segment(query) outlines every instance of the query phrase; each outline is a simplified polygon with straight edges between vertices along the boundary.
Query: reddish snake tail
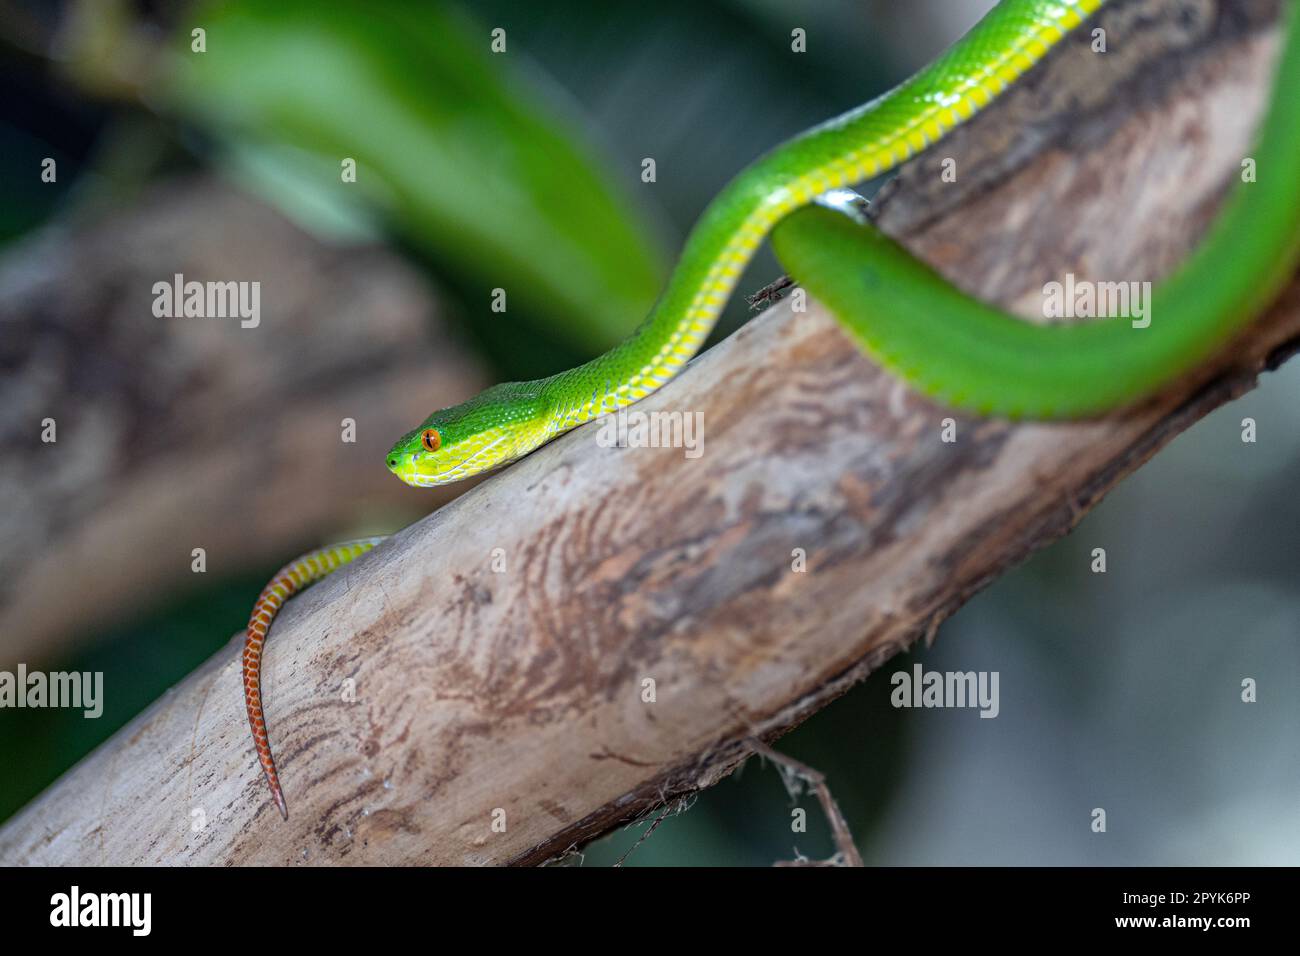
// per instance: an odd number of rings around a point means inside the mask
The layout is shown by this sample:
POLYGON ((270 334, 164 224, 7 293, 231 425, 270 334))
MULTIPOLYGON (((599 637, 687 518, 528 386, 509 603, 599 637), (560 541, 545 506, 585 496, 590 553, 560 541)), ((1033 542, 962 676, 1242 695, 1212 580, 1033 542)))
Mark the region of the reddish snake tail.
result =
POLYGON ((381 536, 350 541, 308 552, 282 568, 267 584, 258 597, 248 623, 242 659, 242 677, 248 717, 257 756, 264 772, 274 801, 285 820, 289 816, 269 743, 263 711, 260 686, 262 648, 272 621, 285 602, 296 593, 370 550, 385 538, 381 536))

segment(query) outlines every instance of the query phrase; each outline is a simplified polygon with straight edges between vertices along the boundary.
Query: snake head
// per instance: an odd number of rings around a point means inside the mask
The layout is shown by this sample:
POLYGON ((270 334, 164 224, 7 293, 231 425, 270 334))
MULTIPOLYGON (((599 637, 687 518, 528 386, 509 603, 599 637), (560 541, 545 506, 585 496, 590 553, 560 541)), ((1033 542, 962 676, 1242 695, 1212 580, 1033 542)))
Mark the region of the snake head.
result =
POLYGON ((412 486, 426 487, 454 482, 500 467, 530 452, 546 440, 550 418, 539 382, 501 384, 488 389, 464 403, 437 411, 396 441, 387 457, 387 467, 404 482, 412 486))

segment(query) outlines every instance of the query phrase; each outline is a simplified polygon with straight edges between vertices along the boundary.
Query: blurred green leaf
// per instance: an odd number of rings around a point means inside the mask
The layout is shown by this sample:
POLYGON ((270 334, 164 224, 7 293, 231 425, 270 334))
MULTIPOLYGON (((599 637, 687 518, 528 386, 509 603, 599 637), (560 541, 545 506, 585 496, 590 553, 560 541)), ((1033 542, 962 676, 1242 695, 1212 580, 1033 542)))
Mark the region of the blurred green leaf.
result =
MULTIPOLYGON (((374 0, 363 5, 240 0, 201 9, 187 23, 206 29, 206 53, 190 53, 187 34, 160 104, 210 129, 245 161, 259 146, 294 164, 301 187, 282 202, 291 214, 332 202, 342 209, 360 203, 379 209, 405 236, 447 266, 487 288, 505 287, 509 304, 545 321, 552 332, 585 351, 597 352, 629 331, 652 304, 664 274, 664 261, 651 229, 608 175, 578 127, 514 48, 493 55, 489 27, 475 24, 450 4, 374 0), (342 158, 357 160, 357 183, 341 182, 342 158), (305 202, 304 180, 314 181, 312 200, 305 202)), ((352 220, 349 213, 322 219, 352 220)))

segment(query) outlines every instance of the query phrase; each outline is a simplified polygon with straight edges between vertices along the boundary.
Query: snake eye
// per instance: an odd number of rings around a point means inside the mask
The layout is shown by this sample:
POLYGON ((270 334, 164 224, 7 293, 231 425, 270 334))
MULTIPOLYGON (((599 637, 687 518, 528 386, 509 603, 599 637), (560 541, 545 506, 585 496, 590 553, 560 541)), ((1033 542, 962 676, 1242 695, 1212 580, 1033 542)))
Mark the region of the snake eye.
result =
POLYGON ((422 443, 424 448, 430 452, 435 452, 441 447, 441 437, 439 433, 436 429, 429 428, 423 431, 422 436, 422 443))

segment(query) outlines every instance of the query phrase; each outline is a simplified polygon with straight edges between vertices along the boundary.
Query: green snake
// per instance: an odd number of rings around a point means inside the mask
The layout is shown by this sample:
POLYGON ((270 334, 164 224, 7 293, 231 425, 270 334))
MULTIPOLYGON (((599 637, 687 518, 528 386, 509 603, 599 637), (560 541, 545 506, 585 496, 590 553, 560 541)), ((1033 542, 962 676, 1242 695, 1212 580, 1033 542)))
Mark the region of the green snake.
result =
MULTIPOLYGON (((1235 187, 1195 252, 1153 291, 1145 313, 1154 319, 1145 328, 1122 313, 1086 323, 1032 324, 968 297, 858 216, 843 188, 886 172, 934 144, 1001 94, 1107 0, 1005 0, 932 64, 886 94, 794 138, 750 164, 712 201, 693 228, 665 290, 647 318, 623 343, 580 367, 538 380, 497 385, 461 404, 435 412, 393 445, 386 464, 402 481, 418 487, 450 483, 506 465, 582 423, 630 405, 668 383, 701 347, 756 249, 770 233, 777 256, 796 280, 829 308, 867 354, 918 390, 951 407, 986 415, 1048 419, 1088 416, 1147 396, 1212 353, 1267 305, 1294 271, 1300 252, 1300 112, 1282 94, 1300 92, 1300 15, 1291 10, 1272 99, 1253 153, 1259 180, 1235 187)), ((277 807, 288 816, 266 734, 260 695, 260 659, 265 636, 276 611, 293 593, 369 550, 382 539, 372 538, 314 551, 285 567, 262 591, 249 624, 243 662, 246 703, 257 751, 277 807)))

